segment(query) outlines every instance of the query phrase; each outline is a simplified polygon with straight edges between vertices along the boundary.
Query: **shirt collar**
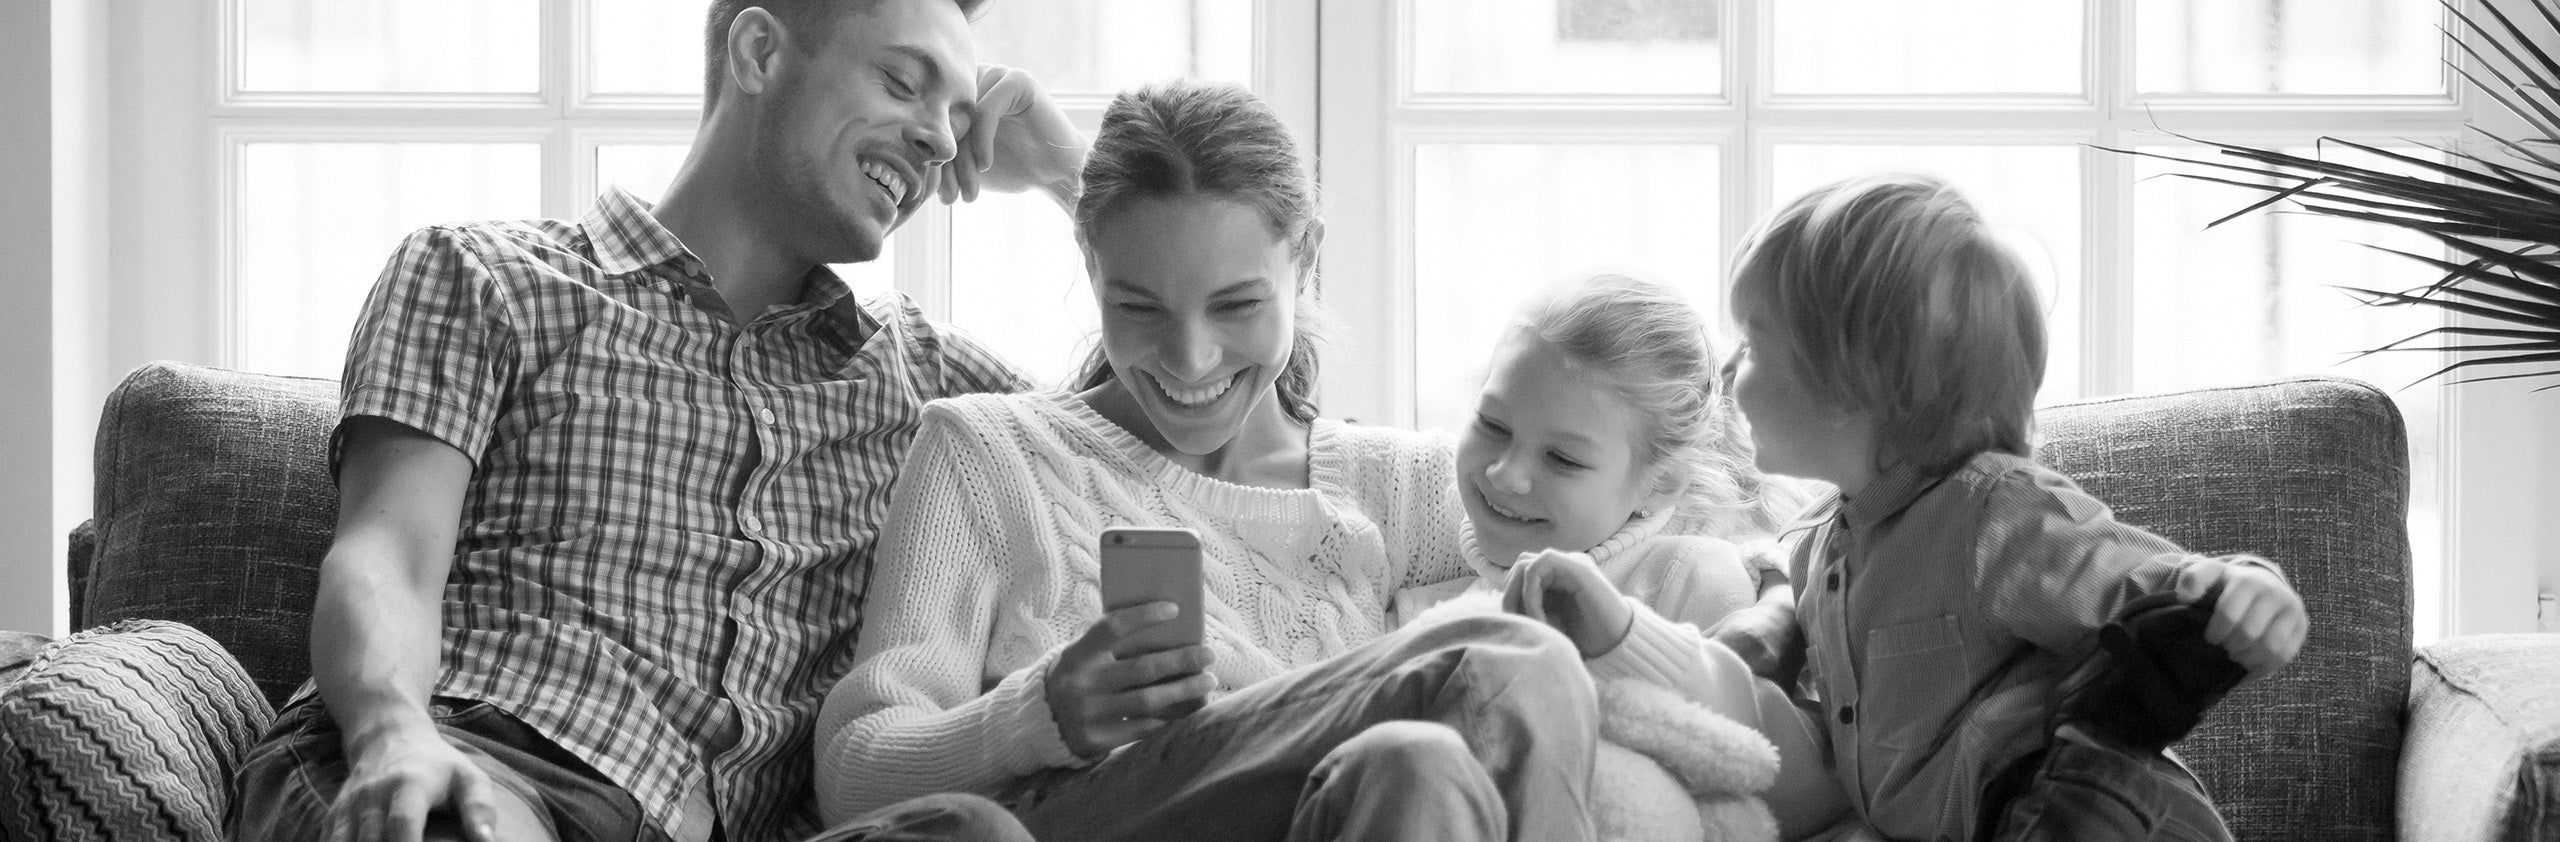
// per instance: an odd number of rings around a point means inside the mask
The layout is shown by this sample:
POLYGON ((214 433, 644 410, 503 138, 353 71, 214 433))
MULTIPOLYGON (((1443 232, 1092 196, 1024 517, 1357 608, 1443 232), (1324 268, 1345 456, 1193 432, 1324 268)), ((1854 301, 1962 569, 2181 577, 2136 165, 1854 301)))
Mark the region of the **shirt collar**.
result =
POLYGON ((594 251, 598 265, 609 275, 626 275, 657 266, 689 253, 681 242, 651 215, 651 206, 619 187, 608 187, 598 198, 594 207, 580 224, 594 251))
MULTIPOLYGON (((580 224, 594 251, 598 265, 609 275, 620 276, 641 272, 682 258, 700 262, 679 239, 652 215, 652 205, 617 186, 607 188, 580 224)), ((814 310, 845 310, 837 317, 849 324, 869 328, 872 321, 853 304, 852 288, 828 266, 820 264, 804 276, 799 305, 814 310), (839 302, 849 306, 837 309, 839 302)), ((690 280, 689 273, 679 272, 678 276, 690 280)))
POLYGON ((1855 496, 1842 498, 1839 509, 1847 524, 1853 528, 1862 529, 1868 528, 1906 509, 1922 494, 1949 476, 1951 472, 1931 472, 1904 461, 1880 474, 1855 496))

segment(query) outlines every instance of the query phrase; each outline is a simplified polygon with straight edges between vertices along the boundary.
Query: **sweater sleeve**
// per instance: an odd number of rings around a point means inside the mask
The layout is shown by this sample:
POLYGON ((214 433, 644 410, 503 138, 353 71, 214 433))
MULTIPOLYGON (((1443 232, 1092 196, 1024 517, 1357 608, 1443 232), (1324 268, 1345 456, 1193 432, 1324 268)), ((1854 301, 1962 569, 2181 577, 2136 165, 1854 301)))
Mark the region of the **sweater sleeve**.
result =
POLYGON ((1028 476, 1002 476, 1008 464, 991 441, 944 401, 929 404, 894 489, 873 571, 853 669, 827 694, 814 735, 815 780, 821 812, 831 824, 916 796, 951 790, 991 794, 1011 780, 1042 769, 1077 763, 1056 730, 1042 690, 1057 649, 987 685, 987 658, 994 619, 1007 603, 1025 601, 1052 561, 1021 490, 1034 485, 1028 476))
POLYGON ((1467 565, 1459 538, 1460 528, 1466 517, 1457 489, 1453 442, 1444 436, 1417 433, 1397 436, 1393 441, 1397 456, 1392 465, 1398 469, 1392 483, 1401 493, 1393 505, 1400 517, 1381 523, 1394 559, 1404 567, 1396 588, 1409 588, 1474 577, 1478 573, 1467 565))

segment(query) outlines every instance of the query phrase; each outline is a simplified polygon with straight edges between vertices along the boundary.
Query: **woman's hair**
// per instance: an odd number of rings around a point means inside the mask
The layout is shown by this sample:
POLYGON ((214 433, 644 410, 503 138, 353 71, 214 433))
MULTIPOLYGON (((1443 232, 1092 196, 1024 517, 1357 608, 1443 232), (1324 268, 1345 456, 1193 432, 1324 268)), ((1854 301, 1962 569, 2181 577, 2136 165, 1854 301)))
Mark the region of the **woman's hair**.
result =
POLYGON ((2046 340, 2041 304, 2027 264, 1994 237, 1973 205, 1944 182, 1924 176, 1882 175, 1835 182, 1798 198, 1747 234, 1734 263, 1732 301, 1736 315, 1757 315, 1767 331, 1752 354, 1780 354, 1797 364, 1815 395, 1846 409, 1871 413, 1879 426, 1879 467, 1905 462, 1928 471, 1946 470, 1987 449, 2031 456, 2033 399, 2045 376, 2046 340))
MULTIPOLYGON (((1118 95, 1105 112, 1083 168, 1081 192, 1073 209, 1074 229, 1091 269, 1093 231, 1111 212, 1134 200, 1199 194, 1236 202, 1255 209, 1277 237, 1288 243, 1302 281, 1291 353, 1274 387, 1284 412, 1299 421, 1316 417, 1317 343, 1321 341, 1320 282, 1314 269, 1321 236, 1316 187, 1300 159, 1296 144, 1275 112, 1259 98, 1240 86, 1185 80, 1152 85, 1118 95)), ((1080 390, 1102 385, 1115 375, 1098 347, 1078 379, 1080 390)))
POLYGON ((1724 362, 1708 342, 1705 319, 1676 291, 1656 284, 1619 275, 1601 275, 1554 292, 1531 305, 1519 324, 1578 363, 1601 373, 1616 394, 1644 416, 1646 439, 1638 464, 1663 472, 1657 489, 1675 495, 1681 519, 1714 536, 1729 537, 1773 534, 1804 502, 1792 487, 1776 488, 1756 469, 1751 446, 1720 376, 1724 362))

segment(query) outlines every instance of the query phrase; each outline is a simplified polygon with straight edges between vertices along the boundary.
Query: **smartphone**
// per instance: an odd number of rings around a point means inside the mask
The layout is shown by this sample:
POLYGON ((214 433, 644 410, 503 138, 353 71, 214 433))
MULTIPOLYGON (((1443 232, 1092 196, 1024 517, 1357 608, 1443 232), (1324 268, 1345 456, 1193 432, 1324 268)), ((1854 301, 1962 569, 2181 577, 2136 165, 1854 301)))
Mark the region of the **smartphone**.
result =
POLYGON ((1101 592, 1104 611, 1155 601, 1168 601, 1180 606, 1176 619, 1140 630, 1115 648, 1115 657, 1125 657, 1203 643, 1202 607, 1203 589, 1201 546, 1197 533, 1188 528, 1153 528, 1119 527, 1105 529, 1100 537, 1101 592))

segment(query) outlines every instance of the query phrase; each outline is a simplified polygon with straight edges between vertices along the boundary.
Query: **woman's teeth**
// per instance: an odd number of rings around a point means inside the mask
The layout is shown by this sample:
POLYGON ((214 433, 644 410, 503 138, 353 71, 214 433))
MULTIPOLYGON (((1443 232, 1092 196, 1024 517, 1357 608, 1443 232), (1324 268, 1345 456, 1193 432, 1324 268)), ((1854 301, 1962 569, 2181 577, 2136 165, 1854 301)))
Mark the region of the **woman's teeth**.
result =
POLYGON ((1237 375, 1206 386, 1177 390, 1161 379, 1152 378, 1167 399, 1178 405, 1186 407, 1198 407, 1209 403, 1224 395, 1233 385, 1242 372, 1237 375))

